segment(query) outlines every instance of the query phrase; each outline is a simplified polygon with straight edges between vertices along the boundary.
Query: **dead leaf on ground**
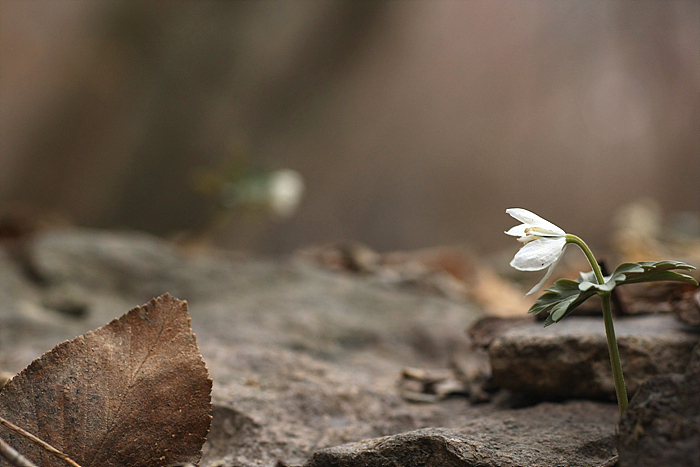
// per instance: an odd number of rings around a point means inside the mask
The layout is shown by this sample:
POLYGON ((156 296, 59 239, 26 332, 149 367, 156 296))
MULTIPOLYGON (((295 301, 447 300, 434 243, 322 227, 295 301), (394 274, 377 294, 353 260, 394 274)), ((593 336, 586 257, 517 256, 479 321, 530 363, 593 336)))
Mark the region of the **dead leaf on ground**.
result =
MULTIPOLYGON (((132 310, 103 327, 62 343, 35 361, 9 382, 0 393, 0 416, 28 431, 66 454, 83 467, 150 467, 165 466, 177 462, 198 462, 211 421, 211 381, 190 327, 187 304, 166 294, 132 310)), ((41 467, 65 467, 62 463, 22 438, 0 429, 3 438, 21 453, 41 467)), ((7 465, 3 459, 0 465, 7 465)))
POLYGON ((409 251, 398 251, 378 254, 366 246, 355 242, 344 242, 299 250, 295 255, 301 261, 313 263, 337 272, 360 273, 383 284, 393 284, 443 296, 456 301, 470 300, 482 308, 487 314, 497 316, 519 316, 526 312, 534 302, 535 297, 525 297, 524 292, 509 281, 502 278, 487 264, 481 260, 465 246, 442 246, 409 251))

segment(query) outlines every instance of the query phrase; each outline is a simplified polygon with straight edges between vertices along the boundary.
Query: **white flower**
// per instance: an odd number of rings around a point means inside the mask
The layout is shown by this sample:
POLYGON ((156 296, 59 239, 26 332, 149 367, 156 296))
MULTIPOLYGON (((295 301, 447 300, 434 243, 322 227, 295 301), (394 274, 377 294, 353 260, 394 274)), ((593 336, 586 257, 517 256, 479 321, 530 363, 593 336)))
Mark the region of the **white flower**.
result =
POLYGON ((504 233, 512 236, 516 236, 524 245, 516 254, 510 264, 513 268, 523 271, 537 271, 549 267, 543 279, 525 295, 529 295, 539 290, 552 273, 557 264, 562 257, 566 248, 566 233, 562 229, 531 212, 520 208, 512 208, 505 210, 508 214, 523 223, 513 227, 504 233))
POLYGON ((285 218, 292 216, 300 202, 305 188, 303 177, 296 171, 289 169, 283 169, 275 172, 271 175, 269 184, 270 190, 269 200, 273 211, 278 215, 285 218))
POLYGON ((222 204, 229 209, 234 209, 240 207, 262 207, 269 210, 274 214, 283 218, 291 217, 300 203, 305 188, 303 177, 296 171, 289 169, 282 169, 270 173, 250 175, 225 184, 221 190, 222 204))

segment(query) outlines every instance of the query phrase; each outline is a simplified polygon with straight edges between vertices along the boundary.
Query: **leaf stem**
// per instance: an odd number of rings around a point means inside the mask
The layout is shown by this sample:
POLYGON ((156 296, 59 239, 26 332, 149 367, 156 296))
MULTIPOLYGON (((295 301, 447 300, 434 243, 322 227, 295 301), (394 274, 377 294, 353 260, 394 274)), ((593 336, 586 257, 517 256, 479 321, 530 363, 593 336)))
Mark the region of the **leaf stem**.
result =
MULTIPOLYGON (((615 388, 620 414, 624 413, 628 405, 628 399, 620 359, 619 351, 615 334, 611 309, 610 292, 597 292, 601 298, 605 328, 606 335, 612 369, 615 388)), ((577 245, 582 250, 589 262, 595 275, 599 285, 601 285, 605 283, 600 267, 592 252, 585 242, 577 236, 570 234, 566 234, 566 242, 577 245)))
POLYGON ((30 441, 44 450, 68 464, 72 467, 81 467, 79 465, 65 454, 39 438, 5 419, 0 416, 0 424, 9 430, 20 436, 21 436, 30 441))
POLYGON ((0 437, 0 456, 9 462, 12 466, 17 467, 37 467, 36 465, 23 456, 17 451, 8 444, 2 439, 0 437))

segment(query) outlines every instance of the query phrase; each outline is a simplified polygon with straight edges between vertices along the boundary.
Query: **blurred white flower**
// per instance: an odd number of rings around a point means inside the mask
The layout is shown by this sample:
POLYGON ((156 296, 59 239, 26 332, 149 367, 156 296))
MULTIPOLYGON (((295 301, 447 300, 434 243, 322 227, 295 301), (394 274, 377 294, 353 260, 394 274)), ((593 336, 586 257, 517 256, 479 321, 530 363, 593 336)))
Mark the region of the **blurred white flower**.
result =
POLYGON ((524 245, 516 254, 510 264, 513 268, 523 271, 537 271, 549 267, 542 280, 525 295, 529 295, 540 289, 545 282, 550 276, 563 255, 567 245, 566 234, 562 229, 531 212, 520 208, 511 208, 506 210, 508 214, 523 223, 513 227, 504 233, 512 236, 516 236, 524 245))
POLYGON ((229 209, 233 209, 241 207, 248 208, 261 208, 272 213, 277 216, 285 218, 293 215, 301 200, 305 188, 303 178, 298 172, 290 169, 281 169, 270 173, 254 174, 224 185, 221 192, 222 204, 229 209))
POLYGON ((303 177, 296 171, 289 169, 282 169, 272 173, 269 182, 269 200, 272 210, 281 217, 290 217, 296 210, 301 200, 305 187, 303 177))

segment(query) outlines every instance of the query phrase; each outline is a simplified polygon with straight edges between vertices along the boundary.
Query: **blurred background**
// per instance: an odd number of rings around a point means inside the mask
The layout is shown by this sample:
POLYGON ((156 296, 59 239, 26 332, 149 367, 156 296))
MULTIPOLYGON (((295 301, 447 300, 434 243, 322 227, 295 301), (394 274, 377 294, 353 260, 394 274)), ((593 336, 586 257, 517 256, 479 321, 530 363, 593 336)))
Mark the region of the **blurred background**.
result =
POLYGON ((0 214, 21 212, 78 226, 136 230, 264 255, 285 254, 309 245, 352 239, 380 251, 465 243, 481 253, 518 245, 502 233, 516 223, 504 213, 507 207, 526 207, 596 245, 610 241, 609 225, 620 208, 641 199, 652 200, 670 219, 700 212, 700 1, 538 1, 499 2, 487 0, 425 2, 243 1, 168 2, 133 0, 0 0, 0 214))

